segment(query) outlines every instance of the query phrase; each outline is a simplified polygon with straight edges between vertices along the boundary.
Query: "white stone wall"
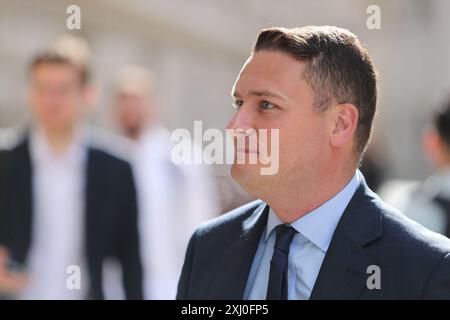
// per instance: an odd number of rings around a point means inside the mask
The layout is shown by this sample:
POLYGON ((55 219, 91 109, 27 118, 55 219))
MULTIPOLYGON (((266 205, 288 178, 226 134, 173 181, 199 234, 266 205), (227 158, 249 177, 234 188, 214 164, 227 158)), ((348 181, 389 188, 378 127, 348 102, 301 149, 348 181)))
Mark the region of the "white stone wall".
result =
POLYGON ((0 0, 0 127, 10 126, 26 120, 28 112, 23 96, 26 83, 26 68, 31 56, 51 39, 65 31, 66 7, 71 4, 80 5, 82 12, 82 28, 79 33, 87 38, 93 50, 94 83, 99 87, 99 99, 93 112, 93 120, 105 126, 111 126, 109 90, 114 72, 124 63, 140 63, 152 68, 158 78, 158 89, 164 109, 165 117, 170 128, 185 127, 192 130, 194 120, 203 119, 207 127, 224 128, 233 111, 229 94, 232 85, 258 31, 264 27, 280 25, 289 27, 313 24, 327 24, 345 27, 357 34, 372 54, 380 74, 380 97, 374 145, 392 176, 408 178, 422 178, 429 172, 420 149, 421 130, 431 113, 450 93, 450 0, 343 1, 307 1, 293 0, 271 1, 249 0, 214 1, 208 0, 93 0, 0 0), (381 7, 382 30, 368 30, 366 26, 366 7, 371 4, 377 4, 381 7))

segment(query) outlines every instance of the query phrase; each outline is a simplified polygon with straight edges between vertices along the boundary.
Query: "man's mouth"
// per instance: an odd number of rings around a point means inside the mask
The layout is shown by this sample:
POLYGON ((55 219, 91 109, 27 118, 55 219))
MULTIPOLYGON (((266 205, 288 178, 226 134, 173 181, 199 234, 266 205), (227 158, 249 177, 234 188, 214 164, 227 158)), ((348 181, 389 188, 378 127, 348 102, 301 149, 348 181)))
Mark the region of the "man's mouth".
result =
POLYGON ((244 153, 249 154, 253 153, 258 154, 258 151, 257 150, 253 150, 246 148, 240 148, 235 151, 238 153, 244 153))

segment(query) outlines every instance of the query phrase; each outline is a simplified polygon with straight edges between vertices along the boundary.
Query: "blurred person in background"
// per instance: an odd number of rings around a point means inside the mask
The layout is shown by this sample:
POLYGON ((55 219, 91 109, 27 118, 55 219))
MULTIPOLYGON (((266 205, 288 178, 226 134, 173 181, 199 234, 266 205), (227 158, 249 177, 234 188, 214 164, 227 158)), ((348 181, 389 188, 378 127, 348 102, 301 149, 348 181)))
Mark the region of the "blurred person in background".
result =
POLYGON ((218 215, 219 211, 215 184, 207 167, 196 164, 174 164, 171 159, 172 142, 170 133, 163 123, 155 90, 154 77, 150 71, 144 67, 135 65, 128 65, 119 70, 115 84, 114 107, 119 125, 125 135, 135 141, 134 166, 140 215, 139 226, 144 273, 144 298, 149 299, 174 299, 176 295, 177 285, 190 235, 199 224, 218 215))
POLYGON ((430 229, 441 234, 445 235, 450 238, 450 98, 447 103, 434 115, 431 125, 424 130, 423 139, 423 149, 426 156, 432 166, 434 172, 424 181, 391 181, 382 187, 381 195, 387 202, 403 211, 407 216, 430 229))
POLYGON ((106 150, 89 126, 82 120, 93 93, 88 83, 89 47, 83 39, 69 35, 64 35, 31 61, 27 98, 32 112, 33 119, 16 144, 3 151, 0 158, 1 193, 0 230, 0 294, 19 299, 104 299, 103 264, 106 259, 117 259, 121 265, 124 291, 128 299, 142 299, 142 268, 140 263, 137 227, 137 204, 132 172, 129 163, 106 150))

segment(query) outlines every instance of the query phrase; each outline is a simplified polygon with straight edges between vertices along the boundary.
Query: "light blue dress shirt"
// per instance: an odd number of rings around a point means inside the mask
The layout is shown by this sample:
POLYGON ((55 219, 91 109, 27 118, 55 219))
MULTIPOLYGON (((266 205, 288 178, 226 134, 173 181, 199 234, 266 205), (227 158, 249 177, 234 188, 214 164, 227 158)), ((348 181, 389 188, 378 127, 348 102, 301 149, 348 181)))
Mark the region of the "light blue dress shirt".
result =
MULTIPOLYGON (((288 262, 288 300, 305 300, 309 299, 326 253, 337 225, 344 211, 360 183, 360 174, 358 170, 351 180, 339 193, 319 207, 290 224, 298 231, 291 243, 288 262)), ((270 208, 266 229, 263 233, 252 264, 243 299, 254 300, 264 300, 266 296, 271 261, 276 234, 272 231, 276 226, 283 223, 270 208)))

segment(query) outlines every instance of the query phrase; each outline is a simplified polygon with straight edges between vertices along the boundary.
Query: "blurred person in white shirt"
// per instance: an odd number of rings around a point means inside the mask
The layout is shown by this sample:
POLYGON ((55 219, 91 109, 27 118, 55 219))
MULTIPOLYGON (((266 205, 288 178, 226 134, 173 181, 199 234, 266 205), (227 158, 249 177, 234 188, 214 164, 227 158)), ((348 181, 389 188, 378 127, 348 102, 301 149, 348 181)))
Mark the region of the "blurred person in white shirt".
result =
POLYGON ((139 211, 139 228, 141 243, 141 250, 144 272, 144 298, 149 299, 175 299, 178 281, 181 271, 185 253, 190 236, 197 226, 219 214, 219 206, 215 183, 208 166, 197 164, 175 164, 171 159, 172 143, 169 130, 162 123, 155 91, 154 78, 151 71, 141 66, 131 65, 122 68, 118 73, 115 85, 114 108, 120 128, 125 135, 136 142, 134 153, 134 171, 137 188, 139 211))

